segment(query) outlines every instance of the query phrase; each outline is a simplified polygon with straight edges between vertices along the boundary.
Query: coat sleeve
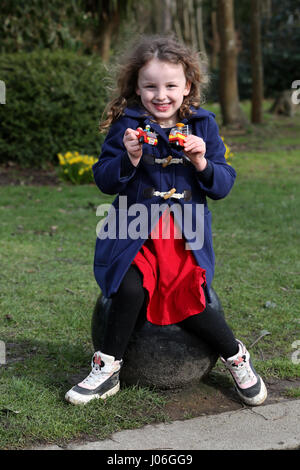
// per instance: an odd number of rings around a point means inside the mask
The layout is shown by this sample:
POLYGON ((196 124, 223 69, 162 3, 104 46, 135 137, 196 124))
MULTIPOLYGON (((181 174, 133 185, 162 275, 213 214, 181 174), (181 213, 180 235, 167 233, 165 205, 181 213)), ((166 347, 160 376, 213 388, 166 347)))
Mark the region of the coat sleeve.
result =
POLYGON ((201 188, 210 198, 215 200, 224 198, 230 191, 234 183, 236 177, 236 173, 233 167, 226 162, 225 156, 226 148, 219 134, 218 126, 213 116, 211 114, 208 119, 206 138, 206 153, 205 157, 208 161, 208 169, 203 172, 197 172, 197 179, 201 188), (207 174, 205 174, 209 172, 209 178, 207 174))
POLYGON ((122 119, 112 125, 106 138, 103 144, 101 154, 98 161, 93 166, 93 172, 95 181, 100 190, 104 193, 113 195, 121 192, 125 189, 127 184, 136 173, 136 167, 132 165, 129 158, 125 147, 123 143, 123 138, 126 128, 131 126, 126 126, 122 119))

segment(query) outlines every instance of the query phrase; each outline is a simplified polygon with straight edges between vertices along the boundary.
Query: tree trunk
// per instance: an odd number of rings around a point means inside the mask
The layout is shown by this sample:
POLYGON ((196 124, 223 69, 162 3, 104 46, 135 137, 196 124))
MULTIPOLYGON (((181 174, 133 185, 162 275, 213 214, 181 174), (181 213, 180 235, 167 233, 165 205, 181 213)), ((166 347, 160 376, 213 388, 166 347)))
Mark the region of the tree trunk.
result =
POLYGON ((102 25, 102 31, 101 38, 99 46, 100 54, 101 57, 104 62, 108 62, 110 54, 111 41, 112 31, 112 27, 111 23, 107 23, 109 24, 102 25))
POLYGON ((190 21, 191 41, 191 45, 194 49, 198 49, 197 27, 196 22, 196 13, 195 9, 194 2, 193 0, 189 0, 188 7, 190 21))
POLYGON ((176 0, 172 0, 171 6, 172 16, 172 23, 174 27, 175 33, 179 40, 182 42, 184 41, 182 33, 182 28, 180 20, 181 16, 179 6, 178 8, 177 2, 176 0))
POLYGON ((223 124, 235 127, 239 127, 244 126, 247 120, 240 107, 239 98, 237 76, 237 52, 236 37, 234 25, 234 11, 233 0, 218 0, 217 7, 217 20, 220 39, 220 101, 223 120, 223 124))
MULTIPOLYGON (((190 46, 191 44, 191 30, 190 19, 189 10, 187 2, 186 2, 182 5, 183 9, 183 16, 182 14, 183 22, 183 34, 184 42, 190 46)), ((189 1, 191 0, 187 0, 189 1)))
POLYGON ((211 70, 216 70, 218 65, 218 57, 220 49, 220 42, 218 30, 217 25, 217 16, 216 11, 212 11, 211 16, 212 35, 211 48, 211 57, 210 62, 211 70))
POLYGON ((110 56, 110 52, 113 34, 118 30, 120 23, 120 15, 117 8, 112 12, 114 13, 107 12, 103 9, 99 14, 99 23, 98 28, 100 33, 99 42, 99 50, 101 57, 104 62, 108 62, 110 56))
POLYGON ((195 5, 196 11, 197 33, 198 41, 199 48, 201 52, 205 57, 207 56, 206 51, 204 39, 203 30, 203 26, 202 7, 202 0, 196 0, 196 7, 195 5))
POLYGON ((251 0, 251 61, 252 83, 252 98, 251 119, 252 123, 262 123, 263 119, 263 68, 261 46, 261 23, 260 0, 251 0))
POLYGON ((261 6, 262 10, 262 16, 266 17, 268 21, 269 19, 270 21, 272 14, 272 0, 262 0, 261 6))
POLYGON ((163 34, 167 34, 171 32, 172 28, 172 15, 171 6, 172 0, 163 0, 163 6, 162 25, 162 32, 163 34))
POLYGON ((151 29, 155 35, 161 33, 162 23, 161 0, 152 0, 151 5, 152 5, 151 14, 150 18, 151 18, 151 29))

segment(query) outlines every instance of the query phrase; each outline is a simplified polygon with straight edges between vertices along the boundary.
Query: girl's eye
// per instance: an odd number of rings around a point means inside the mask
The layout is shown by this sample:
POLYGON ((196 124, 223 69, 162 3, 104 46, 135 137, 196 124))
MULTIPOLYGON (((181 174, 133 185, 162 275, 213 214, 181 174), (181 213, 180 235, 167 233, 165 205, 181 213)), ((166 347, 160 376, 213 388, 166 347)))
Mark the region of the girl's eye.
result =
POLYGON ((167 86, 170 88, 174 88, 177 86, 175 84, 171 84, 167 86))

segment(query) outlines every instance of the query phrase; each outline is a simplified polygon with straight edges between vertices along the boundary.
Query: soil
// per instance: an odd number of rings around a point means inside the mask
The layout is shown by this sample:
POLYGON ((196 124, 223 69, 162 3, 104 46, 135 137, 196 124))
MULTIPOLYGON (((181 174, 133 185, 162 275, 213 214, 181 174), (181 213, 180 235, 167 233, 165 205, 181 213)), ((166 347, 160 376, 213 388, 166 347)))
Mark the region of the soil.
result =
POLYGON ((30 185, 36 186, 53 185, 59 185, 60 183, 57 173, 54 167, 49 166, 49 169, 29 168, 22 168, 17 163, 9 162, 8 164, 0 166, 0 186, 9 185, 9 186, 30 185))
MULTIPOLYGON (((211 372, 208 377, 204 379, 198 384, 193 385, 187 389, 173 390, 162 392, 167 400, 164 410, 169 416, 171 421, 180 420, 230 411, 236 411, 247 406, 242 403, 234 389, 233 384, 227 373, 211 372)), ((300 388, 300 379, 289 379, 281 380, 277 378, 272 378, 264 380, 268 391, 268 397, 264 404, 266 405, 276 403, 287 400, 291 400, 291 398, 287 393, 288 389, 300 388)))

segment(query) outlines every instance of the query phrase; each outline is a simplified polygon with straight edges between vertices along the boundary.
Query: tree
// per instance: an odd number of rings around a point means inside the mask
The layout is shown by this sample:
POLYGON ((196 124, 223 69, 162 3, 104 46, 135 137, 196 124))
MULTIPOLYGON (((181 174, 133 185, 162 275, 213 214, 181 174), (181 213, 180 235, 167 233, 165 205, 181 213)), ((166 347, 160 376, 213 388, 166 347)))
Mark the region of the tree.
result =
POLYGON ((223 125, 238 126, 245 125, 247 120, 240 106, 239 99, 237 76, 237 44, 234 23, 234 7, 233 0, 218 0, 217 5, 217 21, 220 40, 220 102, 223 120, 223 125))
POLYGON ((203 31, 202 6, 203 0, 163 0, 167 2, 171 10, 172 18, 172 26, 178 38, 195 49, 201 51, 204 56, 206 55, 203 31))
POLYGON ((217 17, 216 10, 212 10, 211 15, 211 24, 212 38, 210 42, 211 48, 210 61, 210 65, 212 70, 216 70, 218 65, 218 58, 220 50, 220 42, 217 25, 217 17))
POLYGON ((149 25, 148 31, 152 33, 159 34, 169 34, 172 30, 173 25, 172 22, 172 12, 173 4, 174 0, 152 0, 152 1, 147 9, 146 13, 144 8, 143 11, 139 18, 138 22, 143 22, 148 21, 149 25))
POLYGON ((252 98, 251 119, 252 123, 261 123, 263 120, 263 68, 261 44, 261 13, 260 9, 261 5, 261 0, 251 0, 251 62, 252 84, 252 98))
POLYGON ((94 48, 99 50, 101 56, 104 62, 108 62, 110 55, 111 47, 114 36, 118 35, 121 19, 126 18, 128 12, 134 5, 134 0, 85 0, 82 5, 85 9, 85 11, 91 13, 94 20, 93 37, 94 35, 94 48))
POLYGON ((171 12, 172 0, 163 0, 162 4, 163 8, 163 13, 162 17, 163 19, 162 32, 165 34, 169 34, 172 29, 172 14, 171 12))
POLYGON ((195 4, 196 14, 197 35, 199 48, 202 53, 206 56, 206 51, 204 39, 203 26, 203 4, 202 6, 203 1, 201 0, 196 0, 195 4))

